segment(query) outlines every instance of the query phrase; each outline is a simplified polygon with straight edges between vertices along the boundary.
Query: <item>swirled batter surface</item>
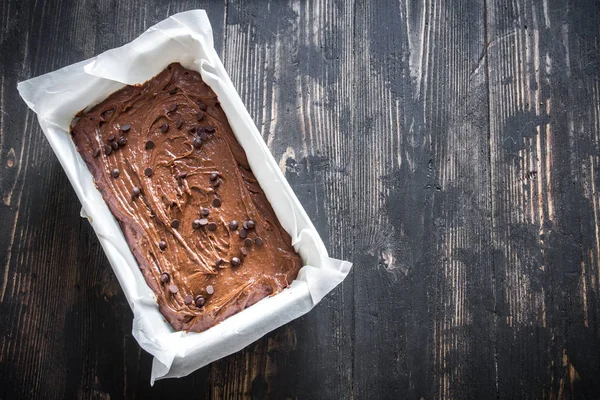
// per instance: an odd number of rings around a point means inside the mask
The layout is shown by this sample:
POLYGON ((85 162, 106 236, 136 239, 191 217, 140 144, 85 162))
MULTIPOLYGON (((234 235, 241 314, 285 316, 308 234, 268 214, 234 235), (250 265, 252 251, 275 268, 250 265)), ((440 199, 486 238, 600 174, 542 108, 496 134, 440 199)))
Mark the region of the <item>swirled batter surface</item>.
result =
POLYGON ((272 208, 249 167, 245 152, 236 140, 215 94, 197 72, 186 69, 179 64, 172 64, 158 75, 142 85, 124 87, 87 112, 82 112, 74 122, 72 130, 73 140, 91 172, 101 194, 119 223, 148 284, 156 294, 161 312, 176 330, 203 331, 265 297, 280 292, 296 278, 302 262, 291 245, 291 238, 279 223, 272 208))

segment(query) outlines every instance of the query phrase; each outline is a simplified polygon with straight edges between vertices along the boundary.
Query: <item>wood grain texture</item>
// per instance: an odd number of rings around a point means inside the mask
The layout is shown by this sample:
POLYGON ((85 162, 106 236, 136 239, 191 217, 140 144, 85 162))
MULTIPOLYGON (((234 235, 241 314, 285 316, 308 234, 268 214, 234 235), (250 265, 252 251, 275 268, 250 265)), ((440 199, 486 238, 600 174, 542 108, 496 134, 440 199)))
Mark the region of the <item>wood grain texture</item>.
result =
POLYGON ((600 333, 598 329, 598 210, 597 175, 599 150, 598 135, 599 34, 598 23, 600 19, 598 4, 514 1, 508 2, 493 1, 488 3, 490 100, 490 130, 494 224, 493 243, 496 254, 495 267, 498 284, 496 303, 498 315, 498 393, 500 397, 541 398, 598 398, 600 368, 600 333))
POLYGON ((595 1, 561 2, 522 0, 403 1, 367 0, 255 1, 140 1, 8 0, 0 3, 0 334, 0 399, 33 398, 381 399, 542 398, 555 399, 600 398, 600 193, 600 6, 595 1), (355 262, 352 274, 309 314, 273 332, 243 350, 179 380, 160 381, 149 387, 151 359, 131 337, 132 314, 89 224, 79 217, 80 205, 32 114, 17 96, 17 82, 87 58, 131 40, 153 24, 178 11, 205 7, 212 22, 217 50, 262 135, 333 256, 355 262))
POLYGON ((357 146, 355 184, 359 191, 361 231, 357 240, 357 257, 360 267, 355 272, 356 357, 365 361, 356 365, 355 378, 360 384, 357 394, 362 398, 461 398, 492 398, 494 394, 494 372, 493 321, 489 294, 493 288, 490 254, 490 214, 487 125, 487 93, 485 67, 480 63, 484 40, 483 9, 478 1, 464 1, 454 5, 432 1, 421 4, 383 1, 376 4, 361 1, 356 11, 356 67, 357 91, 361 106, 356 108, 357 146))

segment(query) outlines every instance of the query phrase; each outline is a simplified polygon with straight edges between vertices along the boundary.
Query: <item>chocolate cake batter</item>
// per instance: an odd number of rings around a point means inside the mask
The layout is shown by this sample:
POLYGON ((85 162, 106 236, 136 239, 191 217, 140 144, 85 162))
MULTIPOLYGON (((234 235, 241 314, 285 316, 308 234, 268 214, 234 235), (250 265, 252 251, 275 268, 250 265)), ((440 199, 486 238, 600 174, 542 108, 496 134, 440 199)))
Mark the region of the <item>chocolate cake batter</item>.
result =
POLYGON ((214 92, 203 81, 199 73, 184 68, 179 64, 171 64, 158 75, 142 85, 125 87, 88 111, 80 114, 72 129, 73 140, 91 172, 101 194, 119 223, 148 284, 156 294, 161 312, 176 330, 203 331, 265 297, 280 292, 296 278, 302 263, 291 245, 291 238, 281 226, 250 168, 244 151, 235 138, 214 92))

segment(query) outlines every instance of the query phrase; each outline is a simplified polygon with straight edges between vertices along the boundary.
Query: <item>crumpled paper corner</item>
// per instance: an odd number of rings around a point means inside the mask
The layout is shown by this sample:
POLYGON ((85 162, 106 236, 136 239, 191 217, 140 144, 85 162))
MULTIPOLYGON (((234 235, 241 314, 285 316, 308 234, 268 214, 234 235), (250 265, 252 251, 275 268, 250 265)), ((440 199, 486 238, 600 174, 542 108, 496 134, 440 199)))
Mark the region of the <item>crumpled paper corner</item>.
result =
POLYGON ((132 42, 89 59, 17 84, 20 95, 37 116, 44 133, 57 156, 82 204, 81 215, 90 221, 121 285, 134 314, 132 333, 141 347, 154 356, 151 380, 184 376, 216 360, 240 350, 269 332, 309 311, 329 292, 345 279, 351 267, 351 262, 330 258, 320 237, 283 175, 243 104, 213 47, 212 29, 205 10, 193 10, 173 15, 153 26, 132 42), (77 151, 69 133, 69 128, 74 115, 83 108, 96 104, 126 84, 142 83, 156 75, 172 62, 179 62, 186 67, 200 72, 204 80, 217 94, 235 135, 247 154, 250 165, 282 225, 292 238, 292 244, 301 257, 304 266, 291 286, 279 294, 264 299, 204 332, 190 333, 174 331, 161 315, 153 292, 147 285, 118 224, 95 186, 90 172, 77 151))

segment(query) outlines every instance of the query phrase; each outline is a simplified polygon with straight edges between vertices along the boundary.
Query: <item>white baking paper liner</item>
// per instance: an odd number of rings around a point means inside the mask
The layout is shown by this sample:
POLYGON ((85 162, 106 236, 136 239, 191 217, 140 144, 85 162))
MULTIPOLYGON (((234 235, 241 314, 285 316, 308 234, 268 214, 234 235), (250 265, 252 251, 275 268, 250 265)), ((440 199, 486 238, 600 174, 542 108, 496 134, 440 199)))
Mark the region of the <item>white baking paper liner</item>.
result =
POLYGON ((81 215, 89 220, 95 231, 134 313, 133 334, 142 348, 154 356, 151 383, 158 379, 184 376, 216 360, 238 351, 274 329, 306 313, 346 277, 351 267, 351 262, 329 258, 323 242, 287 182, 249 115, 214 49, 210 23, 204 10, 193 10, 174 15, 152 27, 132 42, 93 58, 17 84, 19 93, 30 108, 37 113, 40 125, 83 205, 81 215), (293 284, 281 293, 263 300, 202 333, 175 332, 160 313, 153 292, 147 285, 119 226, 94 184, 92 176, 70 137, 69 126, 75 114, 85 107, 94 105, 125 85, 143 83, 163 70, 170 62, 179 62, 185 67, 199 71, 204 79, 217 94, 237 139, 245 150, 251 167, 282 225, 292 238, 292 243, 302 259, 303 267, 293 284))

